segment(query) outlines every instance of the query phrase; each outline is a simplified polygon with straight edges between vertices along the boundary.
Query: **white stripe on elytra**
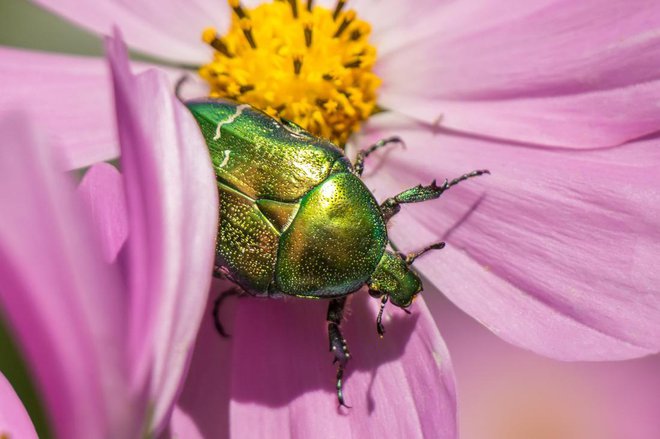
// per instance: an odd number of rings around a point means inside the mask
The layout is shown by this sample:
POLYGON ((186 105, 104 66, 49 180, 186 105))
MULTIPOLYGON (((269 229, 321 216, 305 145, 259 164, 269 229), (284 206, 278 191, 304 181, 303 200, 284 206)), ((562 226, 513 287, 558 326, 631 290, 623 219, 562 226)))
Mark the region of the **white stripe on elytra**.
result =
POLYGON ((224 153, 224 158, 222 162, 218 166, 219 168, 223 168, 227 163, 229 160, 230 154, 230 150, 226 150, 222 152, 224 153))
POLYGON ((227 119, 218 122, 216 129, 215 135, 212 140, 218 140, 221 136, 221 127, 226 124, 229 124, 233 122, 242 114, 243 110, 249 108, 249 105, 245 104, 240 104, 237 108, 235 113, 227 119))

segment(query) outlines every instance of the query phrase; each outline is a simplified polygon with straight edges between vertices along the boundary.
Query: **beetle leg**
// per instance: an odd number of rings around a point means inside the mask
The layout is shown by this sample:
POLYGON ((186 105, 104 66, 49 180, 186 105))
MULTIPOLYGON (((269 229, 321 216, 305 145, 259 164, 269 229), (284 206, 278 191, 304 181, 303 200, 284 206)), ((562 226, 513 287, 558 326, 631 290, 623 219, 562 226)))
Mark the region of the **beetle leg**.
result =
POLYGON ((445 242, 439 242, 430 245, 421 250, 407 254, 404 259, 407 265, 412 265, 417 258, 421 256, 427 252, 431 250, 437 250, 442 249, 446 246, 445 242))
POLYGON ((343 389, 343 375, 346 364, 351 356, 346 341, 343 337, 340 328, 343 312, 346 301, 346 297, 332 299, 329 304, 327 316, 328 325, 329 347, 334 356, 333 364, 337 363, 336 385, 338 401, 341 406, 350 407, 344 402, 343 389))
POLYGON ((383 338, 385 332, 384 327, 382 324, 382 317, 384 310, 386 304, 389 298, 389 296, 388 295, 384 295, 381 300, 381 304, 377 319, 376 326, 377 324, 377 331, 380 337, 383 338))
POLYGON ((415 187, 408 189, 393 197, 386 199, 380 206, 381 211, 386 222, 393 216, 401 210, 401 204, 420 202, 435 199, 441 196, 444 191, 457 184, 470 178, 491 173, 487 170, 477 170, 463 175, 450 181, 445 179, 444 183, 438 186, 435 180, 428 186, 419 185, 415 187))
POLYGON ((239 295, 241 294, 241 290, 238 288, 232 288, 228 290, 223 292, 215 299, 212 313, 214 320, 215 327, 218 333, 224 338, 228 338, 231 336, 226 333, 222 324, 220 321, 219 314, 220 307, 223 300, 228 297, 239 295))
POLYGON ((354 166, 355 173, 359 176, 361 176, 364 169, 364 162, 365 158, 375 151, 389 144, 395 143, 405 145, 401 138, 394 136, 384 139, 382 139, 377 142, 369 147, 358 152, 354 166))

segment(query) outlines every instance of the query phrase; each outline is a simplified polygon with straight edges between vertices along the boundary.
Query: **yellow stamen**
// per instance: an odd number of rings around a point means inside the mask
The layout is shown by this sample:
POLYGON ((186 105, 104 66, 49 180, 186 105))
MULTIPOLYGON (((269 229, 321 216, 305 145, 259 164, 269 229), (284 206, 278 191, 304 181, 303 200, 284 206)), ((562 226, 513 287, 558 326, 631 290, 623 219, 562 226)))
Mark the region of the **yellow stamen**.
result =
POLYGON ((275 116, 291 120, 313 133, 343 145, 351 134, 360 128, 360 124, 374 112, 376 105, 376 93, 381 81, 372 71, 376 56, 376 49, 367 41, 371 31, 369 24, 359 19, 353 10, 342 11, 347 1, 339 0, 333 10, 313 5, 313 0, 272 1, 251 9, 242 7, 239 0, 228 0, 234 12, 229 30, 221 38, 213 28, 203 30, 202 39, 215 49, 213 61, 201 67, 200 75, 209 83, 212 97, 226 97, 255 106, 275 116))
POLYGON ((351 22, 355 20, 356 16, 355 12, 353 11, 348 11, 345 15, 342 22, 337 30, 333 36, 335 38, 339 37, 350 24, 351 22))
POLYGON ((296 0, 288 0, 291 6, 293 17, 297 19, 298 17, 298 1, 296 0))
POLYGON ((304 30, 305 40, 305 44, 307 48, 311 47, 312 43, 313 29, 313 22, 309 21, 303 24, 304 30))
POLYGON ((294 70, 294 74, 299 75, 302 68, 302 56, 300 55, 298 55, 293 57, 294 70))
POLYGON ((256 49, 256 44, 252 32, 252 21, 248 18, 244 17, 239 20, 239 25, 245 37, 249 44, 252 49, 256 49))
POLYGON ((214 28, 208 28, 203 31, 202 37, 203 41, 210 45, 217 51, 221 53, 227 57, 233 57, 233 56, 222 39, 218 37, 216 32, 214 28))
POLYGON ((346 2, 345 0, 338 0, 335 10, 333 12, 333 20, 336 20, 338 17, 346 2))
POLYGON ((242 8, 241 3, 240 5, 240 0, 228 0, 228 2, 230 6, 234 11, 239 18, 245 18, 247 15, 242 8))

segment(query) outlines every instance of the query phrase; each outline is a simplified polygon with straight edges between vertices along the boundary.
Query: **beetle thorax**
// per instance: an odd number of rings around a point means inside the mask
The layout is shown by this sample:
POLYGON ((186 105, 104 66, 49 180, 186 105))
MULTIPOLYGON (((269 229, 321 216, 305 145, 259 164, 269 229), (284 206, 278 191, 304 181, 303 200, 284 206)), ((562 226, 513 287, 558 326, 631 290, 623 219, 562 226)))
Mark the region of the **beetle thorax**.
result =
POLYGON ((376 58, 376 50, 368 41, 371 29, 368 23, 359 19, 353 10, 344 11, 345 1, 340 0, 332 10, 321 6, 314 6, 311 0, 304 2, 295 0, 264 3, 253 9, 243 8, 238 0, 228 0, 234 12, 229 30, 221 37, 212 27, 203 32, 203 39, 215 49, 214 60, 200 68, 200 75, 209 83, 212 97, 225 97, 252 105, 272 115, 291 120, 314 134, 343 145, 350 134, 358 130, 361 122, 372 114, 376 105, 376 92, 381 80, 371 71, 376 58))

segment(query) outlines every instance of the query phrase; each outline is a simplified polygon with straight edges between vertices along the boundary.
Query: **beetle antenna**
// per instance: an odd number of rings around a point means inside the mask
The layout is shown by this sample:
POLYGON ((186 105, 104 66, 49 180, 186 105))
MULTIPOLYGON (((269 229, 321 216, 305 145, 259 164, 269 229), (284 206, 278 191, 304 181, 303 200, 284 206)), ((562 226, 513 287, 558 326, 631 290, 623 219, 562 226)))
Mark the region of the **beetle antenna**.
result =
POLYGON ((175 85, 174 92, 175 96, 180 100, 178 101, 184 102, 184 100, 182 97, 181 92, 184 84, 190 79, 188 75, 187 74, 183 74, 177 81, 175 85))
POLYGON ((435 250, 445 248, 445 242, 439 242, 431 245, 417 252, 410 253, 406 256, 405 261, 407 265, 412 265, 416 259, 431 250, 435 250))

